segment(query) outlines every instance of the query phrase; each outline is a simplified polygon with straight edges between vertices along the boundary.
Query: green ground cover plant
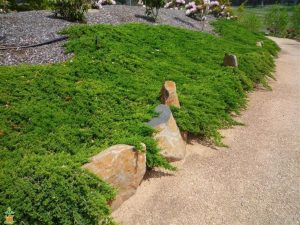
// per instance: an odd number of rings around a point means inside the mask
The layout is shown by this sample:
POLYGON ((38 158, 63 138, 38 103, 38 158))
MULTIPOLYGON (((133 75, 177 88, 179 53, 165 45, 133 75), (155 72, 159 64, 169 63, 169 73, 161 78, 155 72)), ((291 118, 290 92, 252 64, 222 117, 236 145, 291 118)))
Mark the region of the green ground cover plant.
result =
POLYGON ((64 63, 39 66, 28 65, 14 66, 0 66, 0 212, 4 212, 10 206, 13 210, 17 221, 32 225, 83 224, 98 224, 99 219, 104 224, 111 224, 108 202, 114 198, 115 191, 96 177, 80 168, 91 156, 112 145, 120 143, 138 145, 141 141, 147 145, 147 164, 149 168, 157 166, 173 169, 160 154, 155 142, 152 137, 153 130, 145 124, 155 115, 154 110, 158 103, 161 86, 165 80, 172 80, 176 82, 182 109, 171 108, 182 131, 188 131, 192 134, 209 138, 220 144, 222 139, 217 130, 237 123, 230 117, 230 112, 237 112, 246 105, 246 92, 252 89, 255 83, 266 83, 266 76, 270 76, 274 68, 273 56, 277 53, 279 47, 259 33, 252 33, 232 21, 219 20, 213 24, 219 36, 167 26, 157 26, 141 24, 113 25, 80 25, 72 27, 65 31, 70 38, 66 46, 67 51, 75 53, 75 58, 64 63), (239 60, 239 68, 224 67, 222 63, 225 52, 235 53, 239 60), (256 46, 256 41, 264 41, 263 49, 256 46))
POLYGON ((256 14, 252 13, 248 13, 238 18, 239 23, 243 26, 250 31, 255 32, 260 32, 262 28, 262 24, 263 24, 261 19, 256 14))

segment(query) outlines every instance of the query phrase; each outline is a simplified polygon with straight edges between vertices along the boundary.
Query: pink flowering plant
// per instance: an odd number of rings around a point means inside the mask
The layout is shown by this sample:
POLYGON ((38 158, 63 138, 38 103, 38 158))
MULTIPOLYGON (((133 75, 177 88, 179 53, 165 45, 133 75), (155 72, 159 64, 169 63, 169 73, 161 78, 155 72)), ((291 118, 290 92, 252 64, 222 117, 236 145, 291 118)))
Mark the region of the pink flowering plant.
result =
POLYGON ((164 7, 165 8, 181 9, 185 7, 186 1, 184 0, 173 0, 171 1, 166 3, 164 7))
POLYGON ((92 3, 92 7, 95 8, 101 9, 103 5, 116 5, 116 1, 114 0, 93 0, 92 3))
POLYGON ((228 0, 197 0, 189 3, 185 5, 186 11, 186 15, 195 19, 203 21, 206 20, 207 15, 210 14, 214 15, 216 17, 224 17, 228 19, 229 19, 233 16, 231 16, 231 11, 230 4, 228 0))

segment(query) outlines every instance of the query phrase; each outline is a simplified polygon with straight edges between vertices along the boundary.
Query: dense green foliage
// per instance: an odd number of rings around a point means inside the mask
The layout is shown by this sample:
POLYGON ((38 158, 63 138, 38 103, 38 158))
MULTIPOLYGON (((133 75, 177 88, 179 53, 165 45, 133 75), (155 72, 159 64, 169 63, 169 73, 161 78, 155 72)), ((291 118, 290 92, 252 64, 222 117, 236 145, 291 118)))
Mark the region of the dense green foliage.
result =
POLYGON ((267 28, 270 31, 271 35, 272 35, 280 37, 284 37, 286 34, 287 27, 289 22, 289 18, 288 13, 286 9, 278 5, 274 5, 268 12, 265 16, 265 20, 267 28))
POLYGON ((71 21, 83 21, 85 18, 85 14, 89 8, 92 1, 88 0, 48 0, 50 5, 54 9, 56 14, 60 15, 61 17, 71 21))
POLYGON ((252 31, 258 31, 269 30, 269 34, 276 36, 296 39, 300 40, 300 5, 291 5, 287 6, 281 5, 270 5, 262 7, 245 7, 245 2, 238 7, 235 7, 233 11, 238 17, 240 24, 252 31), (264 19, 264 23, 260 22, 264 19))
POLYGON ((2 11, 7 12, 9 8, 9 2, 6 0, 0 0, 0 10, 4 10, 2 11))
POLYGON ((24 11, 31 10, 38 10, 45 9, 49 8, 49 0, 24 0, 20 2, 16 0, 0 0, 0 8, 4 9, 5 11, 10 10, 24 11))
POLYGON ((294 8, 291 18, 291 28, 295 30, 295 35, 298 37, 300 37, 300 4, 299 4, 294 8))
POLYGON ((245 4, 246 6, 247 1, 244 1, 235 11, 235 12, 237 16, 238 22, 245 28, 252 32, 257 32, 261 31, 262 25, 262 21, 260 17, 258 16, 253 12, 246 11, 245 4))
POLYGON ((239 15, 238 20, 241 25, 247 29, 252 32, 260 32, 262 27, 262 20, 254 13, 244 13, 239 15))
POLYGON ((43 224, 52 225, 65 224, 96 224, 96 220, 109 218, 109 209, 106 203, 114 197, 114 191, 104 183, 79 167, 88 160, 88 158, 111 145, 121 143, 136 145, 143 141, 147 147, 147 167, 162 166, 171 169, 165 159, 159 155, 157 146, 152 137, 153 130, 145 124, 155 115, 154 109, 159 103, 160 88, 165 80, 172 80, 176 82, 182 109, 172 109, 181 129, 197 135, 209 137, 220 143, 220 136, 217 129, 235 124, 229 112, 237 112, 246 104, 246 91, 252 89, 254 83, 266 81, 266 76, 270 75, 274 67, 272 55, 276 55, 278 48, 274 43, 259 34, 250 32, 231 21, 218 21, 213 24, 219 36, 166 26, 157 26, 133 24, 115 26, 105 25, 88 26, 84 25, 72 27, 67 32, 71 38, 66 46, 67 50, 75 53, 75 57, 66 63, 37 66, 26 65, 20 66, 0 66, 0 212, 4 212, 9 206, 16 212, 16 219, 32 225, 43 224), (235 53, 239 60, 239 68, 224 67, 222 63, 225 52, 235 53), (256 41, 264 41, 264 48, 256 48, 256 41))

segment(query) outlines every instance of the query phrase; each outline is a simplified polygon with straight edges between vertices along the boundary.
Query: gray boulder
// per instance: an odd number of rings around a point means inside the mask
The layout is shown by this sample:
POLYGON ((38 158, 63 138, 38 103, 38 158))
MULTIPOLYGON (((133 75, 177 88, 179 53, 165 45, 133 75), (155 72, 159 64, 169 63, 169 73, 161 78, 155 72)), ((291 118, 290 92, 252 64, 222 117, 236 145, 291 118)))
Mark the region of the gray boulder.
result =
POLYGON ((155 111, 159 113, 159 117, 154 118, 147 123, 156 130, 154 137, 158 142, 158 146, 159 146, 161 150, 161 154, 166 157, 170 161, 176 161, 181 160, 185 157, 186 151, 186 144, 183 139, 182 136, 170 109, 167 105, 160 105, 156 107, 155 111))

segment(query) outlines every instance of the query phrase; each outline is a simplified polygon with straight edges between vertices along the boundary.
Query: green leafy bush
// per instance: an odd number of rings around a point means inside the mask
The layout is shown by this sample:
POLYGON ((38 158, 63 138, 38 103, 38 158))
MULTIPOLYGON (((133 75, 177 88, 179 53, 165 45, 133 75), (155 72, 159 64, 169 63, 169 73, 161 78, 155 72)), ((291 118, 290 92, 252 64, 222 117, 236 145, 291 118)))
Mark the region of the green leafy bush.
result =
POLYGON ((246 13, 244 14, 239 16, 238 19, 239 23, 244 27, 250 31, 253 32, 259 32, 261 30, 262 26, 262 22, 260 18, 254 13, 246 13))
POLYGON ((291 26, 292 24, 291 28, 295 31, 295 35, 298 37, 300 37, 300 4, 298 4, 294 9, 294 10, 291 17, 291 26))
POLYGON ((20 2, 21 1, 13 0, 0 0, 0 8, 5 9, 5 11, 12 10, 22 11, 35 10, 39 10, 48 9, 49 7, 49 1, 47 0, 24 0, 20 2))
POLYGON ((216 17, 221 17, 229 19, 233 19, 232 12, 232 10, 230 6, 230 2, 227 0, 220 0, 216 1, 194 1, 190 2, 185 6, 187 10, 186 11, 186 15, 197 20, 203 21, 206 20, 206 16, 210 14, 214 15, 216 17))
POLYGON ((157 166, 172 168, 160 154, 156 143, 152 137, 153 131, 146 123, 156 115, 154 109, 160 103, 159 98, 161 86, 165 80, 172 80, 176 82, 182 109, 171 108, 181 130, 197 135, 211 138, 217 143, 221 144, 221 137, 217 129, 237 124, 230 116, 230 111, 238 112, 246 103, 246 91, 251 90, 254 82, 264 82, 275 66, 272 55, 276 55, 278 48, 272 41, 257 33, 250 32, 233 21, 218 21, 213 24, 219 36, 166 26, 154 26, 142 24, 131 24, 115 26, 103 25, 88 26, 84 25, 69 28, 66 32, 70 37, 66 47, 69 52, 74 52, 76 56, 66 63, 37 66, 28 65, 14 66, 0 66, 0 212, 4 212, 9 206, 15 211, 16 221, 34 225, 85 224, 94 225, 100 220, 107 224, 111 223, 109 207, 107 203, 114 197, 115 191, 106 184, 80 167, 92 156, 112 145, 120 143, 138 145, 141 141, 147 145, 147 166, 151 168, 157 166), (237 55, 239 60, 240 68, 230 68, 222 66, 224 52, 231 52, 237 55), (256 48, 256 41, 264 41, 264 48, 256 48), (99 42, 95 42, 96 36, 99 42))
POLYGON ((89 0, 49 0, 53 9, 55 10, 55 14, 60 16, 68 20, 75 21, 84 21, 85 17, 85 13, 90 7, 91 1, 89 0))
POLYGON ((145 15, 149 17, 155 21, 156 21, 157 18, 159 13, 159 9, 163 7, 165 3, 165 1, 163 0, 143 0, 144 5, 145 3, 146 8, 145 15))
POLYGON ((243 16, 245 12, 245 6, 247 2, 247 0, 243 2, 242 2, 237 9, 237 11, 236 12, 238 17, 243 16))
POLYGON ((27 4, 28 3, 31 10, 38 10, 45 9, 49 8, 49 1, 47 0, 26 0, 27 4))
POLYGON ((244 1, 237 9, 236 12, 239 24, 240 24, 245 28, 252 32, 258 32, 261 30, 262 26, 262 21, 260 17, 259 17, 254 13, 248 12, 245 10, 245 6, 247 2, 248 1, 244 1))
POLYGON ((270 32, 270 34, 276 36, 280 37, 284 37, 286 34, 287 28, 289 21, 288 13, 286 9, 278 5, 274 5, 265 16, 265 21, 267 28, 270 32))
POLYGON ((8 12, 9 6, 9 4, 8 0, 0 0, 0 8, 1 12, 8 12))

